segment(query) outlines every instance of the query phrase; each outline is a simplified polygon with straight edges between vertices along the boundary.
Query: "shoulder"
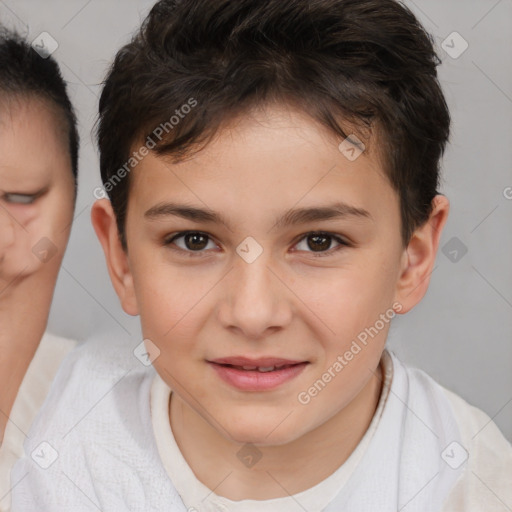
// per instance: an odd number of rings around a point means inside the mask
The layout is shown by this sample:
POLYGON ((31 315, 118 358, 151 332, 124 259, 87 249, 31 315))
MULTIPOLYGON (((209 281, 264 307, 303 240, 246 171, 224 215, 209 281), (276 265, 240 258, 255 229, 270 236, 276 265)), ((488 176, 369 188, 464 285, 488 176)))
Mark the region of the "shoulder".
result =
POLYGON ((58 371, 45 403, 33 424, 25 444, 25 455, 16 464, 12 473, 13 481, 20 481, 13 491, 13 503, 21 510, 32 510, 37 503, 37 510, 83 510, 78 506, 77 488, 93 500, 103 498, 105 492, 109 494, 109 503, 115 503, 115 499, 131 495, 140 484, 135 473, 138 466, 146 468, 153 464, 150 433, 151 429, 149 406, 150 387, 155 373, 153 368, 142 363, 134 353, 141 341, 118 333, 102 333, 91 338, 68 353, 58 371), (103 485, 108 488, 112 478, 118 482, 113 488, 120 493, 114 495, 100 489, 103 485))
POLYGON ((69 352, 71 352, 79 343, 75 340, 66 338, 45 332, 30 364, 28 368, 21 387, 20 388, 19 397, 24 400, 32 400, 38 403, 38 408, 41 406, 60 365, 69 352))
POLYGON ((10 480, 8 476, 13 465, 23 454, 23 443, 31 426, 47 395, 54 377, 60 364, 64 358, 76 345, 77 341, 57 336, 45 332, 30 364, 20 387, 11 411, 0 450, 0 496, 4 497, 0 501, 0 510, 10 506, 9 501, 10 480))
POLYGON ((62 361, 71 350, 76 347, 77 341, 52 334, 47 331, 43 336, 25 375, 17 397, 17 401, 28 402, 35 406, 40 407, 50 387, 50 385, 62 361))
MULTIPOLYGON (((134 351, 140 341, 111 331, 97 334, 80 344, 76 344, 65 355, 56 374, 44 405, 32 429, 34 435, 50 430, 62 433, 86 414, 93 420, 96 416, 93 410, 101 410, 116 401, 119 397, 118 393, 135 393, 145 380, 149 381, 155 373, 151 366, 145 366, 136 356, 134 351)), ((49 342, 55 344, 59 341, 54 338, 49 342)))
POLYGON ((489 510, 506 512, 512 510, 512 445, 504 436, 495 423, 485 412, 470 404, 457 394, 445 388, 442 388, 451 404, 459 425, 464 452, 462 452, 467 459, 465 472, 456 485, 446 505, 446 510, 464 510, 470 512, 483 512, 489 510))
POLYGON ((421 419, 439 435, 442 430, 433 426, 444 424, 449 436, 444 436, 439 446, 439 452, 444 462, 441 466, 450 468, 456 477, 444 503, 443 512, 463 511, 470 512, 503 512, 512 510, 512 446, 494 422, 485 412, 470 404, 454 392, 445 388, 424 371, 401 361, 395 354, 391 352, 396 376, 407 381, 407 385, 400 388, 409 390, 401 398, 415 414, 421 411, 421 419))
POLYGON ((17 456, 22 455, 22 443, 36 415, 44 402, 59 366, 64 358, 76 345, 76 341, 56 336, 45 332, 31 362, 28 367, 18 392, 10 414, 10 420, 7 424, 4 441, 2 448, 7 447, 17 456))
MULTIPOLYGON (((17 425, 19 431, 27 432, 36 414, 44 402, 56 373, 62 361, 66 356, 77 344, 76 340, 61 337, 45 332, 24 377, 16 398, 10 417, 13 423, 17 425)), ((8 429, 5 434, 10 434, 8 429)))

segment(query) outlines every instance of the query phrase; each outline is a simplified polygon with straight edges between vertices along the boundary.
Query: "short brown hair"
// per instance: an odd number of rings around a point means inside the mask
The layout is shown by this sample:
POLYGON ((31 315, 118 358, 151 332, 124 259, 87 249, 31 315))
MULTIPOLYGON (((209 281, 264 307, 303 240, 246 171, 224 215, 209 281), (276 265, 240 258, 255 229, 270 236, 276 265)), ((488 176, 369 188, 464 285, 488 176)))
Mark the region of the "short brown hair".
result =
MULTIPOLYGON (((360 127, 359 136, 368 145, 367 135, 379 129, 385 172, 400 198, 402 241, 407 245, 414 230, 428 220, 439 183, 439 164, 449 137, 450 116, 437 76, 438 59, 431 37, 408 8, 393 0, 160 0, 154 6, 133 39, 118 52, 104 84, 99 107, 98 137, 101 174, 104 185, 129 161, 134 144, 151 136, 157 126, 166 124, 179 107, 194 99, 196 105, 151 146, 151 150, 158 154, 172 155, 177 159, 203 147, 227 119, 256 106, 274 101, 293 103, 338 136, 346 137, 342 122, 360 127)), ((108 190, 116 217, 121 242, 126 250, 124 226, 130 179, 129 175, 108 190)))

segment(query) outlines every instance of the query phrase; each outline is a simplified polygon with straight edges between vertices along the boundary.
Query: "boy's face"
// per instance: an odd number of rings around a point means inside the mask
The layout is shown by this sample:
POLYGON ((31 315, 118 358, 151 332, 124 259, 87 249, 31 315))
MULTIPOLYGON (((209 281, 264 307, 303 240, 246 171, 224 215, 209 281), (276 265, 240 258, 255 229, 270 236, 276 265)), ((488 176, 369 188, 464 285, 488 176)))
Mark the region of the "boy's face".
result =
POLYGON ((406 299, 406 293, 416 283, 407 273, 410 257, 401 245, 399 199, 383 174, 374 151, 351 161, 338 148, 338 143, 308 117, 293 110, 272 109, 239 119, 193 158, 175 165, 150 153, 132 172, 126 227, 128 255, 117 250, 108 257, 114 282, 126 312, 141 315, 143 335, 161 351, 153 363, 160 375, 176 393, 172 397, 199 415, 222 435, 240 443, 283 444, 309 433, 342 410, 372 382, 385 344, 393 310, 407 312, 422 296, 419 290, 406 299), (286 376, 285 371, 229 370, 211 361, 229 357, 278 358, 301 363, 286 376), (172 207, 214 211, 228 226, 208 220, 203 213, 172 215, 172 207), (309 209, 333 208, 343 203, 347 214, 328 216, 309 209), (192 231, 192 235, 169 240, 183 231, 192 231), (310 389, 320 379, 320 392, 310 389))

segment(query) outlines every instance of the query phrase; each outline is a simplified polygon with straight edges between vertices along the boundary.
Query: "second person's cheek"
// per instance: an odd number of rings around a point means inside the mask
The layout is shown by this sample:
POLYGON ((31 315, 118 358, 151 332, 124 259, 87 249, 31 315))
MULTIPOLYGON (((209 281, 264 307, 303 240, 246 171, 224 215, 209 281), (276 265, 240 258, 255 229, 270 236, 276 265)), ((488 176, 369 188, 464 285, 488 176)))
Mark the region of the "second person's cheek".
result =
POLYGON ((37 242, 37 233, 33 230, 29 231, 27 227, 17 221, 13 220, 7 228, 9 236, 9 243, 2 245, 0 259, 0 277, 4 280, 11 280, 17 277, 27 276, 36 272, 43 263, 44 258, 38 258, 34 251, 34 246, 37 242))
POLYGON ((59 219, 58 209, 60 205, 48 203, 48 201, 41 201, 33 205, 10 205, 9 211, 12 221, 13 239, 11 245, 4 252, 4 258, 1 270, 3 278, 26 277, 40 271, 56 257, 60 256, 64 251, 67 238, 66 227, 59 219))

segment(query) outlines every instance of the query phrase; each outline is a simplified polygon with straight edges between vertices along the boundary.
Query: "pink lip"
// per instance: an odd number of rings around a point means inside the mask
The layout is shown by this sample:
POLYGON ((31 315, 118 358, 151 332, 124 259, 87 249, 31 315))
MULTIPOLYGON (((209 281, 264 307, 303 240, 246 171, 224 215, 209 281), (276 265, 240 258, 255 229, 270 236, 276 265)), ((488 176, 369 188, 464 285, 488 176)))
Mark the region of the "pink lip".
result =
POLYGON ((208 362, 221 379, 240 390, 247 391, 262 391, 274 389, 298 376, 305 368, 308 362, 289 363, 283 362, 284 360, 272 359, 269 361, 280 361, 273 364, 268 364, 269 359, 253 360, 249 363, 245 361, 243 365, 238 364, 237 366, 251 366, 268 367, 283 364, 292 364, 292 366, 267 372, 261 372, 258 370, 245 370, 223 365, 216 362, 208 362), (263 364, 259 361, 265 361, 263 364))
POLYGON ((209 362, 220 364, 226 364, 234 366, 249 366, 266 367, 297 364, 308 362, 307 361, 293 360, 271 357, 265 357, 254 359, 249 358, 241 356, 237 356, 235 357, 230 357, 215 359, 209 362))

